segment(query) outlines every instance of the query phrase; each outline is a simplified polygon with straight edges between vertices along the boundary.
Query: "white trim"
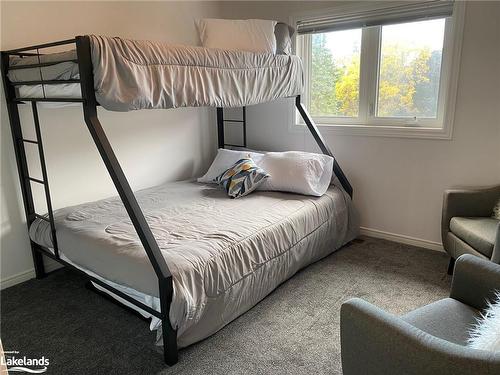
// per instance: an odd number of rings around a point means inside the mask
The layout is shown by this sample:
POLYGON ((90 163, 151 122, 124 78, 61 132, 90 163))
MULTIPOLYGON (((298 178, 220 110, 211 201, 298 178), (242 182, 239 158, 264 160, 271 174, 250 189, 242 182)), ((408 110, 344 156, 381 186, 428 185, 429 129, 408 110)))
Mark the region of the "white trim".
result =
MULTIPOLYGON (((452 128, 451 126, 446 129, 438 128, 431 128, 412 126, 408 126, 404 127, 400 126, 384 126, 362 125, 333 125, 315 124, 321 128, 321 133, 332 133, 338 135, 359 136, 382 137, 410 138, 421 139, 452 140, 452 128)), ((306 126, 301 124, 296 124, 291 126, 298 129, 306 126)))
MULTIPOLYGON (((35 278, 35 272, 34 268, 32 268, 27 270, 8 277, 4 278, 0 280, 0 290, 2 290, 18 284, 29 280, 35 278)), ((51 259, 44 259, 45 269, 46 272, 50 272, 62 267, 62 265, 51 259)))
POLYGON ((0 289, 2 290, 31 279, 35 277, 35 272, 33 268, 28 270, 27 270, 3 279, 0 282, 0 289))
POLYGON ((443 245, 439 242, 431 241, 427 240, 399 234, 393 233, 371 228, 361 227, 360 229, 360 233, 367 236, 371 237, 378 238, 409 245, 437 251, 444 252, 443 245))
MULTIPOLYGON (((438 119, 419 119, 419 124, 407 119, 399 119, 375 117, 367 112, 366 103, 361 103, 361 96, 373 96, 372 87, 370 93, 360 92, 360 112, 358 118, 315 118, 317 124, 323 131, 332 131, 341 135, 379 136, 388 137, 452 140, 453 124, 457 94, 458 81, 465 15, 465 2, 455 2, 453 16, 447 19, 445 29, 445 39, 443 43, 443 58, 441 66, 441 78, 438 105, 438 119)), ((302 13, 290 17, 290 24, 295 25, 298 20, 309 19, 327 14, 360 10, 359 5, 350 5, 325 10, 302 13)), ((294 46, 297 53, 301 54, 305 57, 304 68, 306 86, 310 80, 307 76, 309 72, 308 65, 310 58, 307 48, 308 43, 305 37, 297 36, 294 41, 294 46)), ((309 91, 307 87, 303 95, 303 103, 309 108, 309 91)), ((296 120, 291 127, 301 127, 305 126, 295 111, 296 120)), ((361 60, 361 73, 366 77, 367 72, 366 61, 364 68, 361 60)), ((364 30, 363 34, 370 34, 370 30, 364 30)), ((363 83, 360 79, 360 91, 363 83)), ((376 3, 370 7, 377 7, 376 3)))

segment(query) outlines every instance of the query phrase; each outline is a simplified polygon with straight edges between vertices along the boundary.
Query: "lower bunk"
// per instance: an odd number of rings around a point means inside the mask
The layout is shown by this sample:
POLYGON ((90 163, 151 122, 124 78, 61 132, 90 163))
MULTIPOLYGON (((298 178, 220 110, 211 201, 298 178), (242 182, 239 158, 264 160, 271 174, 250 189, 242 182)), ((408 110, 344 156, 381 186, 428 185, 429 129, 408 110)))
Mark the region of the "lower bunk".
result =
MULTIPOLYGON (((165 184, 136 192, 136 197, 172 274, 174 291, 169 316, 172 327, 177 330, 178 347, 184 347, 210 336, 251 308, 299 270, 335 251, 357 236, 359 227, 351 199, 343 189, 332 185, 322 197, 315 197, 276 192, 256 192, 242 199, 229 199, 224 191, 215 185, 202 184, 192 181, 165 184)), ((160 303, 157 277, 119 196, 98 201, 60 209, 54 212, 59 252, 61 259, 157 311, 160 303)), ((37 218, 30 227, 30 237, 35 243, 52 250, 50 223, 37 218)), ((151 329, 156 329, 161 344, 161 320, 141 309, 143 315, 151 318, 151 329)), ((136 309, 140 308, 113 294, 116 299, 136 309)))

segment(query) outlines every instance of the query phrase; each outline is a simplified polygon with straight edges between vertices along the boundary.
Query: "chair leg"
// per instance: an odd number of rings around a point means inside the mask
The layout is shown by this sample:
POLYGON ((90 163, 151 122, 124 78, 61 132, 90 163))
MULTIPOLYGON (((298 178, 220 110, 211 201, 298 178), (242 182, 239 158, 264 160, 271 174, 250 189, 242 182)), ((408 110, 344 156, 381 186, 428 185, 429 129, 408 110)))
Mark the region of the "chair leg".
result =
POLYGON ((448 267, 448 272, 447 270, 448 275, 453 275, 453 272, 455 263, 455 259, 453 257, 451 258, 450 259, 448 267))

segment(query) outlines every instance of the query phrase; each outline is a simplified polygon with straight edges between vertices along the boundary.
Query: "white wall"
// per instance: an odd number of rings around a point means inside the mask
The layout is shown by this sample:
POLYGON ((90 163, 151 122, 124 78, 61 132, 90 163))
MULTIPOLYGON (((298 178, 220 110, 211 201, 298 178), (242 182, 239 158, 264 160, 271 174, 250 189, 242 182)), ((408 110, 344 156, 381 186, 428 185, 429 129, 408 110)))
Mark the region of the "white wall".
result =
MULTIPOLYGON (((199 44, 193 20, 202 17, 216 17, 221 6, 215 2, 29 2, 1 2, 1 50, 69 38, 78 35, 91 33, 127 37, 137 39, 148 39, 180 44, 199 44)), ((207 109, 178 109, 141 111, 126 113, 115 113, 99 110, 100 118, 121 163, 134 189, 155 185, 168 180, 179 180, 198 175, 205 170, 216 149, 215 124, 215 111, 207 109)), ((114 195, 115 190, 84 124, 81 107, 40 110, 51 191, 55 208, 114 195)), ((0 274, 3 287, 32 276, 33 269, 7 113, 2 94, 1 119, 1 239, 0 274)), ((32 123, 29 105, 20 111, 26 125, 26 138, 30 133, 32 123)), ((30 160, 31 175, 39 175, 37 158, 30 160)), ((37 202, 44 202, 42 191, 37 191, 37 202)))
MULTIPOLYGON (((444 190, 451 187, 469 185, 486 185, 500 183, 500 45, 498 41, 500 36, 500 2, 472 2, 467 4, 453 138, 451 141, 338 135, 322 126, 322 132, 352 184, 354 188, 355 202, 361 214, 362 226, 371 230, 394 234, 402 241, 416 239, 422 245, 438 249, 440 245, 440 227, 442 196, 444 190)), ((294 103, 290 100, 281 100, 275 103, 263 104, 248 109, 249 141, 256 149, 286 149, 299 148, 315 150, 315 145, 309 135, 289 127, 293 120, 289 109, 294 103)), ((224 16, 230 18, 258 18, 277 19, 287 23, 290 16, 306 9, 336 6, 334 2, 267 2, 257 5, 253 2, 240 2, 224 9, 224 16)))

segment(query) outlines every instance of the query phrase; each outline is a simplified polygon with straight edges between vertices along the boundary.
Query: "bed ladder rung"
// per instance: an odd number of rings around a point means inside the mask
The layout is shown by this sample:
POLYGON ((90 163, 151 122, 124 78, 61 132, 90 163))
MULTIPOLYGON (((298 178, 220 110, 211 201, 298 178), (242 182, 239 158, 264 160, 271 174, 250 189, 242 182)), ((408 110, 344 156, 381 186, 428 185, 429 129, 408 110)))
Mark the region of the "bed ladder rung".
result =
POLYGON ((25 177, 31 181, 41 184, 45 185, 46 184, 45 181, 40 179, 29 176, 27 176, 25 177))
POLYGON ((10 70, 26 69, 35 68, 46 67, 59 64, 67 62, 78 63, 78 60, 74 59, 66 59, 68 60, 63 60, 51 62, 43 62, 34 64, 18 65, 10 66, 9 69, 10 70))
POLYGON ((21 139, 22 142, 34 144, 38 144, 38 141, 33 140, 29 139, 21 139))
POLYGON ((11 82, 11 84, 15 86, 26 85, 44 85, 44 84, 48 85, 61 84, 74 83, 78 83, 82 82, 78 79, 68 79, 66 80, 37 80, 27 81, 11 82))
POLYGON ((42 215, 35 213, 34 212, 34 217, 45 221, 50 223, 51 222, 50 219, 43 215, 42 215))
POLYGON ((18 97, 11 100, 16 103, 31 102, 69 102, 82 103, 84 99, 76 98, 28 98, 18 97))
POLYGON ((224 146, 235 147, 245 148, 246 147, 245 145, 229 144, 225 143, 224 146))

